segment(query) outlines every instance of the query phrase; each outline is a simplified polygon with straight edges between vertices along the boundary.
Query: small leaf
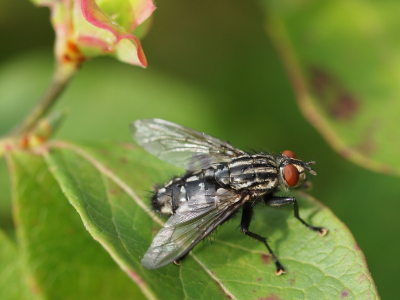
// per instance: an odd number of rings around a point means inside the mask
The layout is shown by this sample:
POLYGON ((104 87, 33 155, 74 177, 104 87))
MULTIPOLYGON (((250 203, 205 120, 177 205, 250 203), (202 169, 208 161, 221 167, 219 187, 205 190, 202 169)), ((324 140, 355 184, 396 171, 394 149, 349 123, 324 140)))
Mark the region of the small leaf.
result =
POLYGON ((400 135, 394 135, 392 131, 400 126, 400 91, 398 87, 400 51, 400 47, 398 30, 400 23, 397 12, 400 11, 400 1, 367 1, 357 2, 344 0, 340 1, 276 1, 260 0, 266 7, 268 31, 282 57, 296 93, 299 106, 305 116, 316 128, 333 148, 344 157, 359 165, 374 171, 389 174, 400 175, 400 135))
POLYGON ((271 246, 289 272, 282 276, 274 275, 275 266, 263 244, 244 237, 237 229, 239 220, 233 220, 220 227, 211 246, 207 241, 199 244, 180 266, 171 265, 152 271, 144 269, 140 264, 140 260, 160 227, 161 220, 151 212, 146 198, 154 183, 163 183, 176 172, 176 168, 167 165, 136 147, 129 145, 91 147, 74 145, 63 142, 55 142, 46 156, 46 160, 66 196, 78 212, 88 230, 103 246, 133 280, 139 283, 145 294, 162 299, 168 292, 168 299, 195 298, 219 298, 246 299, 274 297, 281 299, 305 298, 309 299, 358 298, 378 299, 377 291, 367 268, 364 256, 348 229, 329 210, 304 193, 300 192, 296 196, 300 204, 302 217, 313 225, 324 226, 330 230, 326 237, 321 237, 306 228, 294 218, 292 209, 279 210, 261 206, 257 208, 256 217, 251 226, 252 231, 268 236, 271 246))
MULTIPOLYGON (((74 14, 74 23, 77 28, 76 32, 77 44, 83 53, 90 56, 99 55, 109 53, 113 54, 120 60, 127 63, 138 65, 145 67, 147 66, 147 61, 138 38, 132 34, 130 32, 151 15, 152 12, 155 8, 151 0, 136 1, 133 6, 127 1, 117 3, 130 5, 119 5, 117 10, 113 13, 125 16, 130 19, 124 21, 125 28, 116 22, 106 13, 100 8, 94 0, 79 0, 80 5, 75 5, 74 14)), ((108 1, 103 1, 106 5, 108 1)))
MULTIPOLYGON (((139 0, 127 1, 105 0, 100 1, 90 0, 61 1, 49 0, 30 0, 38 5, 47 6, 51 9, 51 20, 56 33, 56 42, 55 51, 58 62, 67 65, 71 65, 76 68, 86 59, 93 56, 104 55, 112 55, 124 62, 145 67, 148 65, 140 41, 132 32, 139 25, 149 18, 155 8, 152 0, 139 0)), ((143 36, 147 28, 141 28, 140 35, 143 36)))
POLYGON ((13 150, 8 157, 12 179, 14 220, 17 228, 17 241, 26 276, 31 290, 35 293, 42 295, 44 299, 141 299, 145 298, 137 286, 126 277, 115 263, 91 237, 82 225, 78 215, 68 203, 60 188, 49 171, 42 156, 26 152, 20 152, 13 150))

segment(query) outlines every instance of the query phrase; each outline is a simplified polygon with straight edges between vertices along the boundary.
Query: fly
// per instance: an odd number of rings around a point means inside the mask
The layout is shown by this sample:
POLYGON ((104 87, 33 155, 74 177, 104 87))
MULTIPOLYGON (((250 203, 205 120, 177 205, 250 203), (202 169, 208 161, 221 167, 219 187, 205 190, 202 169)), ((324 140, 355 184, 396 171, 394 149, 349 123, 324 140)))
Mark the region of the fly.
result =
POLYGON ((277 276, 286 272, 268 244, 266 238, 249 231, 255 202, 261 201, 270 206, 281 206, 293 203, 295 217, 308 228, 324 236, 328 229, 309 225, 299 215, 298 205, 295 197, 280 197, 273 195, 279 190, 287 190, 298 187, 303 184, 306 178, 306 171, 313 175, 317 173, 310 167, 315 161, 305 162, 299 160, 293 152, 288 150, 278 155, 260 153, 256 154, 247 153, 234 147, 228 143, 206 134, 160 119, 142 119, 132 123, 133 136, 137 143, 150 153, 165 161, 188 170, 184 176, 175 178, 155 191, 151 201, 154 210, 170 217, 158 233, 141 261, 142 265, 148 269, 160 268, 172 262, 178 263, 202 240, 233 215, 239 208, 243 206, 240 227, 242 233, 264 244, 275 262, 277 276))

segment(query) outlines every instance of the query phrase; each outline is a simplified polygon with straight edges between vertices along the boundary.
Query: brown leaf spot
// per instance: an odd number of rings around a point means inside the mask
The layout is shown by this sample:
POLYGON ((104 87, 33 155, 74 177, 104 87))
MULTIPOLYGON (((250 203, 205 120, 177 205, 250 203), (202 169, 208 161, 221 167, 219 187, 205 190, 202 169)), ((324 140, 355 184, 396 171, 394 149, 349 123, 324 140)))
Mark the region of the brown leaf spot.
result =
POLYGON ((257 281, 261 281, 263 279, 261 278, 257 278, 257 281))
MULTIPOLYGON (((217 284, 219 290, 224 294, 226 298, 231 299, 233 298, 228 294, 226 293, 225 292, 222 288, 220 284, 218 282, 214 282, 217 284)), ((210 273, 214 274, 213 272, 210 273)))
POLYGON ((351 119, 358 109, 358 104, 355 98, 348 94, 341 94, 337 96, 337 98, 336 102, 331 106, 330 111, 333 117, 337 118, 338 119, 347 119, 347 120, 351 119))
POLYGON ((121 188, 117 187, 113 187, 112 189, 111 187, 109 191, 111 195, 115 196, 119 196, 123 194, 124 194, 124 192, 121 188))
POLYGON ((295 279, 293 278, 292 278, 288 280, 289 285, 293 285, 295 283, 295 279))
POLYGON ((343 290, 341 293, 341 298, 347 298, 348 296, 348 291, 347 290, 343 290))
POLYGON ((121 163, 124 164, 128 163, 128 159, 125 157, 121 157, 120 160, 121 163))
POLYGON ((273 294, 271 294, 268 296, 264 298, 260 298, 260 300, 281 300, 283 299, 279 297, 279 296, 272 293, 273 294))
POLYGON ((311 84, 315 93, 316 97, 325 108, 328 113, 334 118, 340 120, 351 120, 359 110, 360 101, 353 95, 337 80, 328 74, 327 72, 315 67, 310 67, 311 80, 311 84))
POLYGON ((263 263, 267 265, 269 265, 271 261, 271 256, 267 254, 261 254, 261 258, 263 263))

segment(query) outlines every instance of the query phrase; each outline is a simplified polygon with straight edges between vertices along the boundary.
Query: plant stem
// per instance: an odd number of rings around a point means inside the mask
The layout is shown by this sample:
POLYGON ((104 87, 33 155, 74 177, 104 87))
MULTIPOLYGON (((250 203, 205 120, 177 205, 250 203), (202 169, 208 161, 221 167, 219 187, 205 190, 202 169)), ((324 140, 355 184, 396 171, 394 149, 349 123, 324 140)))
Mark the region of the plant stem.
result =
POLYGON ((77 70, 77 65, 73 64, 66 64, 58 63, 55 68, 52 80, 46 91, 41 99, 27 115, 23 121, 12 131, 11 135, 16 137, 21 136, 25 133, 32 129, 37 123, 50 109, 59 97, 62 92, 66 87, 73 76, 77 70))

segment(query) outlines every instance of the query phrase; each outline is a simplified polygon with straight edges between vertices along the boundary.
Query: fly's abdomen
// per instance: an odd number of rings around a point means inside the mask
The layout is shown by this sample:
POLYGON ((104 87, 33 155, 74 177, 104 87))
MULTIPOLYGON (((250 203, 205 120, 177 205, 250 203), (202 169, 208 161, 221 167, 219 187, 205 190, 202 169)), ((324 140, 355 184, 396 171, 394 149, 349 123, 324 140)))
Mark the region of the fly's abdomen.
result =
POLYGON ((215 172, 213 168, 208 168, 210 169, 187 173, 185 176, 176 178, 172 180, 163 187, 156 190, 154 195, 152 198, 152 205, 154 210, 165 215, 173 215, 178 209, 183 210, 189 210, 190 202, 191 199, 197 199, 194 201, 204 201, 206 205, 210 200, 206 200, 205 196, 207 190, 212 190, 214 191, 221 186, 215 181, 215 172))
POLYGON ((276 164, 273 156, 269 155, 257 154, 259 155, 244 155, 234 159, 228 163, 230 186, 237 190, 247 190, 254 191, 257 196, 270 192, 278 186, 278 177, 276 164))
POLYGON ((163 187, 156 190, 152 198, 152 205, 154 210, 165 215, 172 215, 176 209, 179 205, 179 201, 182 200, 186 201, 186 192, 184 187, 182 178, 177 177, 172 180, 163 187))

